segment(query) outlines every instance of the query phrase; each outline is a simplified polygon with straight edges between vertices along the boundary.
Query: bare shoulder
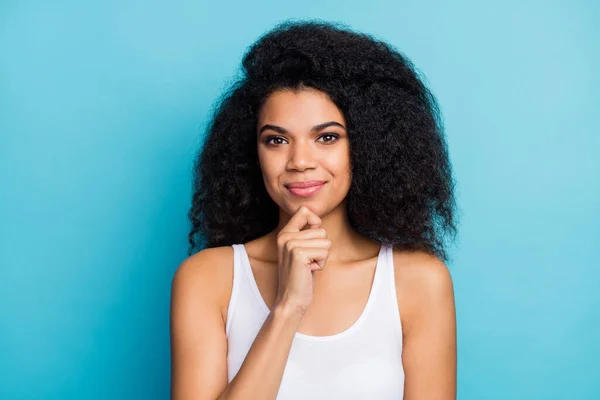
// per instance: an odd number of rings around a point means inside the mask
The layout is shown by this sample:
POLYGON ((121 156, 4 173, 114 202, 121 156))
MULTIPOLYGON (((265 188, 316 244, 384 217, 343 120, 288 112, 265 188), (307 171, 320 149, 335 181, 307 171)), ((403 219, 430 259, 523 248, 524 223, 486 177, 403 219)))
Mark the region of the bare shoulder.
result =
POLYGON ((179 265, 172 278, 170 320, 171 346, 171 397, 179 399, 194 393, 195 398, 216 398, 227 385, 227 342, 223 309, 227 304, 232 284, 233 264, 232 259, 233 249, 230 245, 221 247, 205 249, 187 258, 179 265))
POLYGON ((419 316, 428 313, 437 312, 441 309, 454 310, 454 293, 452 277, 448 267, 440 258, 422 251, 415 251, 407 252, 394 249, 393 255, 395 278, 395 283, 399 307, 403 326, 408 330, 419 316))
POLYGON ((428 292, 442 292, 447 291, 452 288, 452 279, 449 269, 445 263, 438 257, 422 251, 406 252, 394 249, 393 254, 396 284, 406 289, 405 285, 415 286, 420 291, 424 290, 428 292))
POLYGON ((183 260, 177 268, 172 279, 172 296, 182 297, 185 301, 197 302, 210 302, 218 307, 224 318, 232 288, 233 274, 233 248, 230 246, 219 246, 221 247, 208 248, 200 251, 183 260))

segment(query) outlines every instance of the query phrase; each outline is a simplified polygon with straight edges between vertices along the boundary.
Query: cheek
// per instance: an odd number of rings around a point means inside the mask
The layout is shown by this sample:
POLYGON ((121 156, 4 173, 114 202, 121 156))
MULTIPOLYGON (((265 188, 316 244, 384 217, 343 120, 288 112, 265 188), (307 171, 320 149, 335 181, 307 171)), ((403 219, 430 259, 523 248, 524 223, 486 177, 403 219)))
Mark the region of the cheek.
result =
POLYGON ((342 153, 330 158, 331 162, 329 164, 331 169, 338 178, 341 179, 349 177, 350 173, 350 162, 349 155, 345 153, 342 153))
POLYGON ((282 168, 285 169, 285 164, 282 164, 282 159, 276 155, 270 154, 267 156, 261 156, 259 153, 259 167, 260 167, 265 185, 273 187, 274 186, 278 186, 282 170, 282 168))
POLYGON ((269 188, 276 188, 278 185, 279 179, 279 175, 272 169, 268 167, 266 167, 262 169, 263 179, 265 186, 269 188))

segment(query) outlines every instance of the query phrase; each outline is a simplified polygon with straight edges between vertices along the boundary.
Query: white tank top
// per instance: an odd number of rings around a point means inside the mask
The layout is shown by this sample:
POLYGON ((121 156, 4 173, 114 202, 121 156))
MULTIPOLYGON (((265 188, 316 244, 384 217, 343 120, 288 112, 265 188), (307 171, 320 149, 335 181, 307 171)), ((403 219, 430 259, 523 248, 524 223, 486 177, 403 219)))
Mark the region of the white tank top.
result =
MULTIPOLYGON (((302 399, 402 399, 404 390, 404 371, 401 358, 402 352, 402 330, 395 288, 392 247, 383 244, 379 251, 373 284, 364 310, 356 322, 349 328, 337 334, 326 336, 312 336, 296 332, 277 396, 277 400, 302 399)), ((232 292, 228 308, 226 331, 228 343, 228 383, 232 380, 239 370, 254 340, 270 311, 263 299, 256 283, 244 245, 234 243, 234 267, 232 292)))

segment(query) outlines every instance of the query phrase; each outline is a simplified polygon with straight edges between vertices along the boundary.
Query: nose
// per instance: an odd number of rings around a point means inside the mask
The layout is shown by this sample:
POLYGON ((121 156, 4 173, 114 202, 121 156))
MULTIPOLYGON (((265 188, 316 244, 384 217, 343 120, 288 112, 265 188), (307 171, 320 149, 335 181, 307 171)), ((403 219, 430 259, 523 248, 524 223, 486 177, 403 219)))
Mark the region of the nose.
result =
POLYGON ((315 168, 317 162, 314 156, 314 150, 311 145, 310 141, 304 141, 300 140, 295 142, 294 144, 290 146, 290 151, 289 158, 287 166, 288 169, 302 171, 309 168, 315 168))

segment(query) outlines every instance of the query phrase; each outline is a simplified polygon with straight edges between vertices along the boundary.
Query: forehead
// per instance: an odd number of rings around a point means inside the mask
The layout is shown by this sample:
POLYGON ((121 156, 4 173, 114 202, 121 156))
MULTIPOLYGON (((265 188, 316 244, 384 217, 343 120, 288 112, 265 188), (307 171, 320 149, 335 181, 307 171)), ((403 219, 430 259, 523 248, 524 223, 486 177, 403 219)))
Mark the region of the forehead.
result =
POLYGON ((282 90, 271 93, 265 102, 259 114, 258 118, 259 124, 270 123, 300 128, 306 127, 311 128, 316 125, 325 121, 335 121, 340 123, 345 126, 345 122, 342 111, 331 100, 326 93, 320 91, 303 89, 298 91, 282 90))

